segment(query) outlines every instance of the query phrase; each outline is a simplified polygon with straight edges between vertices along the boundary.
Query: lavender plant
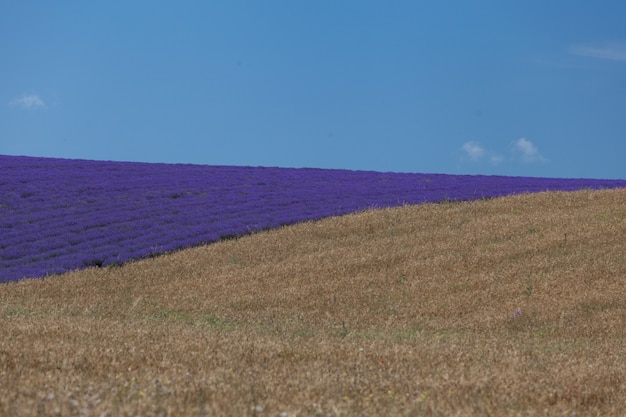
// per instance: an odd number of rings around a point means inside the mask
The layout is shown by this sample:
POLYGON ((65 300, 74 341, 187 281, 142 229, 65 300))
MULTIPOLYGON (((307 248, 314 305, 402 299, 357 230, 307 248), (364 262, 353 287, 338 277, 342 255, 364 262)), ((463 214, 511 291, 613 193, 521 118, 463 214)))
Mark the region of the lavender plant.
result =
POLYGON ((150 256, 303 221, 345 214, 374 207, 379 208, 418 203, 481 199, 528 192, 626 187, 626 180, 566 179, 402 173, 339 170, 134 163, 5 156, 0 155, 0 283, 29 277, 41 277, 93 266, 104 267, 150 256))

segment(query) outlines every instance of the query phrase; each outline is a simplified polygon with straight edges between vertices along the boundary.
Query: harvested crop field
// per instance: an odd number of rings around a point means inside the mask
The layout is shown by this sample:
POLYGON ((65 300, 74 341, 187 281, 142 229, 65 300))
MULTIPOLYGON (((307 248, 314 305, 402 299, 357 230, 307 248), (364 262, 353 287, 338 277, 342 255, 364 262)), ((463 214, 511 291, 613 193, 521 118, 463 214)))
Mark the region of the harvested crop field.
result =
POLYGON ((352 213, 361 210, 431 202, 471 200, 529 192, 619 188, 626 187, 626 180, 576 179, 400 173, 319 169, 306 169, 119 162, 7 156, 0 155, 0 282, 53 275, 94 266, 122 265, 126 262, 304 221, 352 213))
POLYGON ((119 416, 376 416, 381 415, 622 416, 626 408, 626 189, 523 194, 480 201, 427 204, 373 210, 294 225, 117 266, 88 269, 47 278, 5 283, 0 286, 0 415, 119 416))

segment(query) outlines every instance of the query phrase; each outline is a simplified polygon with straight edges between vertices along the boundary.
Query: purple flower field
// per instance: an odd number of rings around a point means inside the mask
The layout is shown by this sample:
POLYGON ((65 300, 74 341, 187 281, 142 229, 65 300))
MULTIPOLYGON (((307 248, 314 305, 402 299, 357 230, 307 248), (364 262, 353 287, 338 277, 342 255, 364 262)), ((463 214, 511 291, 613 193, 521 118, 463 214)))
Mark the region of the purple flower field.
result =
POLYGON ((6 156, 0 155, 0 282, 14 281, 27 277, 43 277, 86 267, 116 265, 133 260, 290 224, 368 209, 420 203, 479 199, 529 192, 626 187, 626 180, 559 179, 517 177, 416 174, 337 170, 215 166, 113 162, 6 156))

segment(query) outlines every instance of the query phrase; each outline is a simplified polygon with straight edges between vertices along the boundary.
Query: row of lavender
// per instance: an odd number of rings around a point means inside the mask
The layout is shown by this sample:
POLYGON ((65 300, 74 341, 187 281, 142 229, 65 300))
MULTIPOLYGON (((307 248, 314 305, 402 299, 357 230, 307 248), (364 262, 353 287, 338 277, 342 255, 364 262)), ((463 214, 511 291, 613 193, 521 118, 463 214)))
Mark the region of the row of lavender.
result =
POLYGON ((5 156, 0 155, 0 283, 28 277, 41 277, 87 267, 111 265, 279 226, 372 208, 448 200, 467 200, 536 191, 626 187, 626 181, 613 180, 556 179, 513 177, 433 175, 336 170, 128 163, 5 156))

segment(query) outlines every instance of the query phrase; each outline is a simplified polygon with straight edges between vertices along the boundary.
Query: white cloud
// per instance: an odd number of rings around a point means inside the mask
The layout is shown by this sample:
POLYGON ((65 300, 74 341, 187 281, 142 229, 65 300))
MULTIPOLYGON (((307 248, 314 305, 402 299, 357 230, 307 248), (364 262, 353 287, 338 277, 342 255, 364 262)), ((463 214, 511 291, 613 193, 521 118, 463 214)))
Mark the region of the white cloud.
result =
POLYGON ((488 160, 491 164, 496 165, 502 162, 505 159, 500 155, 490 151, 484 148, 479 142, 475 141, 470 141, 465 143, 464 143, 461 149, 469 159, 476 162, 480 161, 484 159, 488 160))
POLYGON ((17 99, 13 100, 10 104, 15 107, 20 107, 29 110, 35 110, 41 108, 45 108, 47 107, 45 103, 39 96, 35 94, 25 95, 17 99))
POLYGON ((527 163, 540 162, 546 162, 546 160, 540 153, 535 145, 530 141, 524 138, 521 138, 513 143, 513 148, 514 152, 520 155, 523 162, 527 163))
POLYGON ((626 62, 626 42, 611 42, 613 43, 595 44, 590 44, 574 45, 569 49, 570 53, 575 55, 594 58, 625 62, 626 62))
POLYGON ((511 143, 510 154, 507 156, 483 147, 478 141, 468 141, 462 145, 461 150, 463 153, 462 160, 470 160, 476 163, 487 162, 494 166, 504 163, 509 163, 517 161, 524 163, 545 163, 549 161, 541 154, 536 146, 529 140, 525 138, 521 138, 511 143))
POLYGON ((489 158, 490 163, 493 165, 497 165, 503 162, 504 161, 504 157, 498 154, 492 154, 489 158))
POLYGON ((474 141, 470 141, 465 143, 462 147, 462 150, 468 155, 470 159, 474 160, 478 160, 482 158, 485 154, 485 150, 479 143, 474 141))

